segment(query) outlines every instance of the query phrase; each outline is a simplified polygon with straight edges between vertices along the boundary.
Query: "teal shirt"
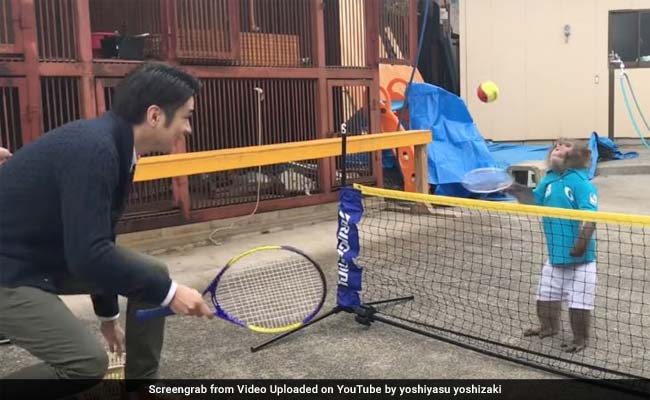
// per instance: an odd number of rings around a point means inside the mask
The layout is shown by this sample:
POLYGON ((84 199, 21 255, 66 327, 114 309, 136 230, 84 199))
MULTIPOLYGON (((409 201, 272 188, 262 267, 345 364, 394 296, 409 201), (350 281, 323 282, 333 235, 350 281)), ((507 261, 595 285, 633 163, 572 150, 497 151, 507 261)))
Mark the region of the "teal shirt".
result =
MULTIPOLYGON (((569 169, 561 175, 553 171, 549 170, 538 186, 533 192, 536 204, 542 206, 581 210, 598 211, 598 195, 596 187, 590 182, 587 169, 569 169)), ((554 265, 587 263, 595 260, 595 239, 593 236, 583 257, 571 257, 570 253, 579 235, 582 223, 578 221, 557 218, 543 217, 543 223, 550 263, 554 265)))

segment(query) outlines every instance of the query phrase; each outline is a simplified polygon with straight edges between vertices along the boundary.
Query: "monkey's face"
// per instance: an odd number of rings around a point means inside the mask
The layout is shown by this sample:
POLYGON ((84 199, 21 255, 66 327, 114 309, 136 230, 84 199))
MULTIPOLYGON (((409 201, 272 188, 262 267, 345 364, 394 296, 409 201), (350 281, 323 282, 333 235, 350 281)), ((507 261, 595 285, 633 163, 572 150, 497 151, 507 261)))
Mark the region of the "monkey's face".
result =
POLYGON ((560 141, 554 147, 550 154, 549 160, 552 168, 558 170, 564 170, 568 158, 572 153, 574 149, 574 145, 572 142, 564 141, 560 141))

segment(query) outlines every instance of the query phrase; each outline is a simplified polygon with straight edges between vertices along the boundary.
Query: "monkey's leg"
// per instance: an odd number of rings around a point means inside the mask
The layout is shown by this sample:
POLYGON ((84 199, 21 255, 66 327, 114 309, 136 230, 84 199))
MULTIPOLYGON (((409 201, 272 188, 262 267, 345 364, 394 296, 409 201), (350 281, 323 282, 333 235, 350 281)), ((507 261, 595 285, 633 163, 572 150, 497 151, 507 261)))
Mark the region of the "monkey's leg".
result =
POLYGON ((587 345, 589 337, 589 331, 591 318, 591 314, 590 310, 569 308, 569 313, 570 321, 573 334, 573 343, 563 344, 562 346, 566 352, 576 353, 584 349, 587 345))
POLYGON ((537 312, 541 327, 528 329, 524 332, 524 336, 538 336, 542 338, 555 335, 559 332, 560 317, 561 311, 561 301, 537 301, 536 305, 537 307, 537 312))

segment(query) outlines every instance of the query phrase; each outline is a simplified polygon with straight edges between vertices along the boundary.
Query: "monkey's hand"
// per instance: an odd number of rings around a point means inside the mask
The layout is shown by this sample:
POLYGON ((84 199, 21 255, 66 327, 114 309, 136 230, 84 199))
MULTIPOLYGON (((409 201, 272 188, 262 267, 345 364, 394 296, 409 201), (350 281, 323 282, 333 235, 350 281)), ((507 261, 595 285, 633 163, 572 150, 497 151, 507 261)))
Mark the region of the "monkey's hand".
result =
POLYGON ((573 257, 580 257, 584 255, 587 248, 590 240, 595 230, 595 224, 592 222, 585 222, 570 254, 573 257))
POLYGON ((573 257, 580 257, 584 255, 587 247, 587 241, 586 241, 581 238, 575 243, 575 244, 573 248, 569 254, 573 257))
POLYGON ((532 189, 526 186, 514 182, 511 186, 503 190, 504 193, 514 196, 520 203, 527 204, 535 204, 533 193, 532 189))

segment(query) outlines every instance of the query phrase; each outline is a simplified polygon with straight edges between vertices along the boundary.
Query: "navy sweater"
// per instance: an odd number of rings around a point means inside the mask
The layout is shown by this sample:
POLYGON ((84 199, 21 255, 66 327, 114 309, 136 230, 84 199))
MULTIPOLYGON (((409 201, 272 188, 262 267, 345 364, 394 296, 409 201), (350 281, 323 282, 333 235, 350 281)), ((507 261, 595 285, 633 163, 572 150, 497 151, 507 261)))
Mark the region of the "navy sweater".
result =
POLYGON ((108 317, 118 314, 117 294, 122 295, 132 300, 159 305, 166 297, 170 288, 171 280, 127 259, 121 249, 115 246, 114 228, 122 212, 132 179, 131 168, 134 141, 132 126, 111 112, 96 119, 76 121, 53 130, 17 151, 11 159, 0 167, 0 286, 8 287, 29 286, 56 293, 66 280, 73 279, 83 282, 91 294, 97 316, 108 317))

